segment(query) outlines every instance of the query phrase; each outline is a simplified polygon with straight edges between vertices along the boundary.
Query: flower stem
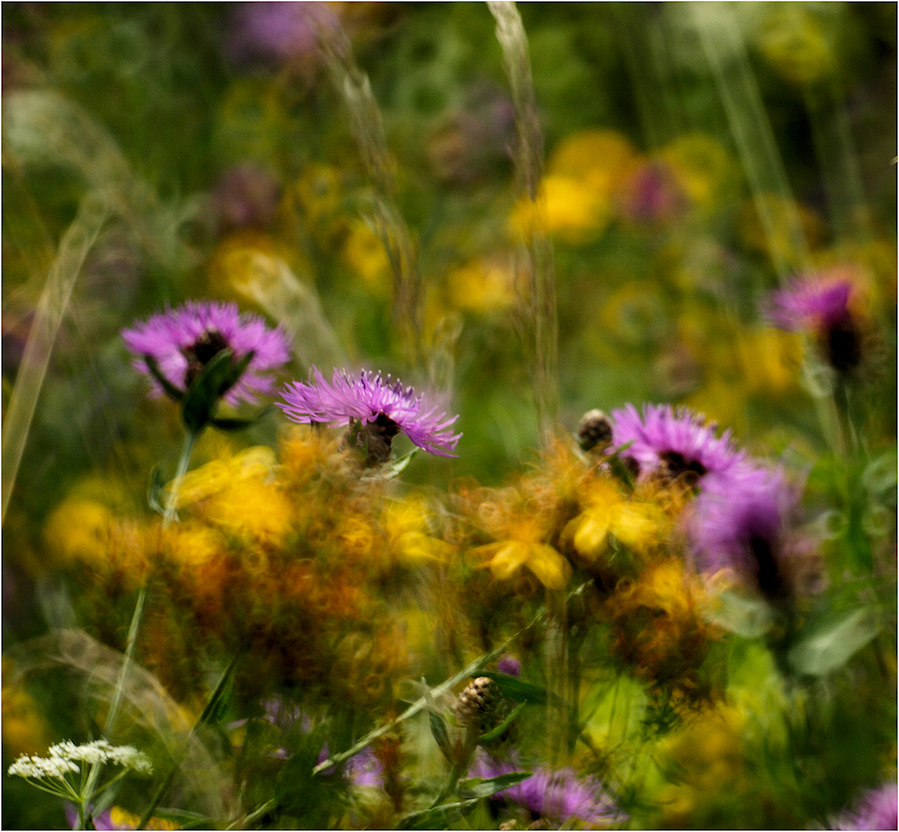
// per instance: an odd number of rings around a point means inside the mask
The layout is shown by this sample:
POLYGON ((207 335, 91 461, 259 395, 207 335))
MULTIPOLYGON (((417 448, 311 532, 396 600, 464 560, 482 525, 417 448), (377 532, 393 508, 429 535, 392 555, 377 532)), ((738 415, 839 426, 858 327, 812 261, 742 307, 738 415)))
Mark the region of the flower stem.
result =
POLYGON ((139 822, 137 829, 143 830, 174 780, 187 753, 191 741, 199 729, 205 725, 216 711, 239 658, 242 654, 243 649, 238 649, 225 670, 196 723, 191 730, 184 744, 182 751, 174 760, 168 774, 155 793, 139 822))
MULTIPOLYGON (((128 633, 124 660, 118 678, 113 698, 104 727, 104 734, 107 738, 112 736, 121 706, 126 682, 133 663, 138 634, 146 601, 147 589, 143 585, 138 594, 128 633)), ((167 527, 175 515, 175 507, 177 500, 177 493, 182 479, 188 468, 197 433, 189 430, 186 434, 163 520, 163 528, 167 527)), ((102 761, 92 765, 87 782, 82 794, 82 802, 79 807, 80 823, 83 829, 83 805, 90 805, 91 800, 98 791, 97 784, 103 768, 102 761)))

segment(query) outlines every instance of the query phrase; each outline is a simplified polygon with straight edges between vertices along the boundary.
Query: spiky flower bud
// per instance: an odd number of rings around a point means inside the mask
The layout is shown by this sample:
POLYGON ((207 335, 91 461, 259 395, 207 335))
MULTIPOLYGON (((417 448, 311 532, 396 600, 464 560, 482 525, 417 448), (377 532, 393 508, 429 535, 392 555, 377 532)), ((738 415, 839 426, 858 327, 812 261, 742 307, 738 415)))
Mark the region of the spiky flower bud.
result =
POLYGON ((611 443, 613 434, 610 420, 601 410, 593 409, 584 414, 580 421, 576 435, 577 439, 582 450, 588 451, 598 446, 602 449, 611 443))
POLYGON ((454 707, 455 713, 460 722, 467 726, 471 726, 483 731, 487 730, 499 723, 503 704, 502 694, 497 685, 488 677, 477 677, 461 693, 454 707))

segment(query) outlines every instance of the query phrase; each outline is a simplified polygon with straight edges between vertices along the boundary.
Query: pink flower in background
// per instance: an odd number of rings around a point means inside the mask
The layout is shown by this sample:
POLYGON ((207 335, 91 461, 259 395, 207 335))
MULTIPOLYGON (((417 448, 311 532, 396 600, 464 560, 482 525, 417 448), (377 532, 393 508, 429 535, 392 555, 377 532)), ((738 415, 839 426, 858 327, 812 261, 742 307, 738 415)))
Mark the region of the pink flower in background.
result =
POLYGON ((155 361, 163 378, 178 390, 186 391, 214 356, 226 349, 232 352, 234 362, 253 353, 246 368, 235 383, 221 395, 231 405, 256 402, 256 394, 270 394, 274 392, 274 383, 269 374, 286 363, 290 355, 289 336, 279 327, 272 330, 261 317, 249 313, 241 314, 236 304, 230 303, 190 301, 181 307, 153 315, 147 320, 122 331, 122 337, 128 349, 136 356, 134 365, 137 370, 150 376, 155 396, 164 393, 161 385, 148 368, 147 357, 155 361))
POLYGON ((889 782, 877 789, 867 792, 853 809, 840 816, 831 828, 839 830, 895 830, 899 824, 899 789, 896 782, 889 782))
POLYGON ((795 280, 790 287, 771 293, 766 309, 767 317, 778 327, 789 331, 818 330, 831 327, 847 320, 850 316, 848 305, 854 285, 847 279, 835 276, 813 275, 795 280))
POLYGON ((850 307, 854 286, 845 269, 835 269, 828 272, 797 278, 788 288, 771 293, 763 308, 764 315, 778 327, 790 331, 807 331, 815 335, 824 358, 838 372, 845 375, 857 368, 863 358, 863 339, 860 324, 850 307))

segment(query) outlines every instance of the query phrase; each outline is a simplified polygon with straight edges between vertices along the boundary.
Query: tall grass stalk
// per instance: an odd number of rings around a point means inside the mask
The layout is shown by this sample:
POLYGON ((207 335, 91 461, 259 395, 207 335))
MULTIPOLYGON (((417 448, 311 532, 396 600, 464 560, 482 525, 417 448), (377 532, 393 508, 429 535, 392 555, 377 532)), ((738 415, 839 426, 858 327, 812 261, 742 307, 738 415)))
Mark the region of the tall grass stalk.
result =
POLYGON ((15 482, 59 328, 69 303, 76 280, 87 256, 110 214, 105 201, 93 191, 82 199, 78 212, 62 238, 38 304, 12 392, 3 427, 2 444, 2 514, 4 518, 15 482))
POLYGON ((418 246, 402 216, 396 199, 395 165, 387 146, 380 110, 373 94, 368 76, 356 64, 350 41, 335 17, 326 11, 312 15, 320 48, 334 84, 344 101, 349 117, 351 130, 365 167, 374 187, 371 222, 387 253, 393 277, 393 319, 406 360, 414 367, 420 367, 425 359, 422 318, 424 288, 418 260, 418 246))
POLYGON ((808 245, 770 122, 748 59, 744 42, 730 11, 715 4, 691 3, 689 7, 701 45, 714 79, 752 194, 755 205, 766 236, 771 242, 783 234, 765 200, 766 195, 774 194, 784 200, 786 228, 794 255, 793 262, 786 260, 778 245, 769 245, 773 268, 782 282, 796 269, 806 271, 810 265, 808 245))
MULTIPOLYGON (((519 287, 519 320, 530 365, 540 439, 547 446, 554 438, 559 406, 558 369, 558 329, 555 275, 552 246, 539 219, 528 229, 526 238, 516 254, 516 271, 519 287)), ((513 156, 517 197, 539 212, 544 149, 532 77, 527 37, 515 3, 502 0, 490 0, 488 6, 496 22, 496 36, 502 48, 505 66, 510 82, 515 113, 517 140, 513 156)))

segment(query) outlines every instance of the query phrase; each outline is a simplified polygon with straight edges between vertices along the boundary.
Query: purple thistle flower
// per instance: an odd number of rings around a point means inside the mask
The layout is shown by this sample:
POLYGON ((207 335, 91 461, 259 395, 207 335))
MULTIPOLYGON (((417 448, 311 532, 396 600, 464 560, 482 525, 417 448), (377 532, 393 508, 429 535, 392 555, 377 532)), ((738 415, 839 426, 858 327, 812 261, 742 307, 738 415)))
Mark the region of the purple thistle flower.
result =
POLYGON ((459 416, 448 418, 445 413, 438 413, 436 407, 428 407, 422 394, 416 395, 412 387, 403 388, 402 382, 362 371, 358 379, 345 371, 335 369, 330 385, 319 370, 313 366, 310 375, 311 383, 295 382, 287 385, 283 395, 286 403, 278 405, 291 420, 301 423, 328 423, 334 425, 346 425, 355 420, 377 433, 386 445, 388 454, 391 438, 401 431, 417 446, 433 454, 446 457, 454 457, 453 451, 462 434, 452 434, 451 427, 459 416))
POLYGON ((504 654, 497 660, 497 671, 516 677, 520 676, 522 667, 520 660, 509 654, 504 654))
POLYGON ((161 395, 164 391, 147 367, 147 357, 155 360, 163 377, 177 389, 185 391, 200 374, 207 363, 222 350, 231 349, 234 362, 252 352, 253 356, 240 378, 222 396, 232 407, 242 402, 255 403, 257 394, 270 394, 274 392, 274 384, 267 374, 286 363, 290 354, 290 340, 282 328, 270 329, 261 317, 249 313, 241 314, 235 303, 189 301, 181 307, 156 314, 121 333, 127 348, 137 357, 133 363, 137 370, 150 376, 154 395, 161 395))
POLYGON ((850 316, 848 304, 854 285, 847 279, 834 276, 814 275, 795 280, 790 287, 773 292, 770 296, 766 309, 767 317, 778 327, 789 331, 816 330, 827 328, 844 321, 850 316))
POLYGON ((767 318, 778 327, 789 331, 808 331, 816 335, 826 358, 833 368, 842 373, 848 373, 858 365, 862 356, 862 334, 849 306, 853 290, 853 284, 844 270, 837 269, 826 273, 798 278, 788 288, 772 292, 763 310, 767 318))
POLYGON ((756 469, 747 476, 728 476, 717 482, 713 488, 705 490, 696 502, 691 524, 694 557, 701 571, 714 572, 727 567, 751 582, 770 600, 788 598, 797 588, 797 578, 806 578, 801 569, 805 560, 801 547, 796 547, 791 530, 791 524, 798 502, 800 489, 787 482, 781 470, 756 469))
POLYGON ((841 815, 831 828, 838 830, 894 830, 899 828, 899 789, 896 782, 889 782, 877 789, 866 792, 857 805, 851 810, 841 815))
POLYGON ((700 483, 706 487, 717 478, 749 469, 746 455, 734 448, 729 430, 718 437, 713 426, 707 425, 702 416, 686 408, 675 409, 671 406, 643 405, 642 416, 631 403, 612 413, 613 431, 613 446, 617 448, 630 443, 621 455, 634 459, 638 463, 642 476, 654 471, 673 481, 680 478, 690 486, 700 483))
MULTIPOLYGON (((619 823, 626 819, 626 815, 621 812, 596 778, 591 777, 581 778, 571 768, 549 769, 538 766, 533 768, 532 775, 521 782, 495 793, 491 799, 501 798, 527 809, 534 817, 545 818, 560 825, 572 820, 591 825, 619 823)), ((469 769, 469 777, 487 779, 522 770, 517 766, 481 753, 469 769)))

